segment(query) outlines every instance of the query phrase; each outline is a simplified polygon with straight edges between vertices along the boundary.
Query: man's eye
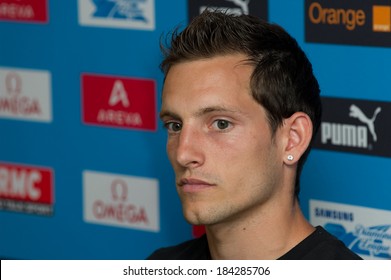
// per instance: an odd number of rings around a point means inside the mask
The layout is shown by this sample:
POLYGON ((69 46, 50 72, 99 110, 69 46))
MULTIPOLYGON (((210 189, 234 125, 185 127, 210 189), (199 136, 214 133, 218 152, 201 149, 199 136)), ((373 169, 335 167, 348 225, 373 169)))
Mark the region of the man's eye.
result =
POLYGON ((220 130, 224 130, 230 127, 231 125, 231 123, 229 121, 225 120, 216 120, 213 124, 214 127, 220 130))
POLYGON ((182 126, 182 124, 177 122, 169 122, 165 124, 166 129, 170 132, 179 132, 181 130, 182 126))

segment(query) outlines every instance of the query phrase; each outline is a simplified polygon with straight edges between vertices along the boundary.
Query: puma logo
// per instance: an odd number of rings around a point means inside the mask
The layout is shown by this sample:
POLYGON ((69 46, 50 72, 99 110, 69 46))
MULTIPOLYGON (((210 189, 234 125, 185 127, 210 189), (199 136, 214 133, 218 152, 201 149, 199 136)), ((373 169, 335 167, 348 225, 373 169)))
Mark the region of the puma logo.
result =
POLYGON ((372 118, 368 118, 362 111, 361 109, 354 104, 353 103, 350 107, 350 111, 349 116, 355 118, 356 118, 362 122, 363 123, 367 125, 369 130, 372 135, 374 142, 377 142, 377 136, 375 131, 375 127, 374 123, 377 117, 377 116, 381 111, 381 107, 377 107, 373 114, 372 118))

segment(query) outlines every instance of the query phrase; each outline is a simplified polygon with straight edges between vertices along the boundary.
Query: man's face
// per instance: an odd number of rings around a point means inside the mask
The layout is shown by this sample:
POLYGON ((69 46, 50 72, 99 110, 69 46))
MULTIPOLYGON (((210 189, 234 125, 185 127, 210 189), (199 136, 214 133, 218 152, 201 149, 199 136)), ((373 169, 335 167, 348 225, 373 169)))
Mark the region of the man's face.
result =
POLYGON ((167 152, 176 175, 176 187, 182 203, 185 217, 190 223, 212 225, 251 215, 255 211, 262 211, 262 207, 277 193, 282 169, 282 151, 279 145, 280 141, 273 139, 264 108, 251 97, 249 83, 253 67, 243 63, 244 55, 236 54, 180 63, 172 67, 167 75, 163 91, 161 117, 168 131, 167 152))

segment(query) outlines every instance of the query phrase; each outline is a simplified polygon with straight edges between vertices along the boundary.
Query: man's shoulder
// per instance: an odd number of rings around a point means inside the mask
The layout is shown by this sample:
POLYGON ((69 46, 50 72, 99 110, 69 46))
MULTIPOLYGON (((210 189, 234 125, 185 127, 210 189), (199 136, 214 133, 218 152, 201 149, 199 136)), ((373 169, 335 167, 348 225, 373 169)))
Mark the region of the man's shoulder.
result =
POLYGON ((206 235, 200 236, 200 238, 189 240, 174 246, 161 248, 152 253, 147 259, 150 260, 192 260, 196 259, 200 260, 205 259, 209 259, 210 257, 208 245, 206 235))
POLYGON ((322 227, 318 226, 314 232, 291 250, 279 259, 285 260, 289 259, 304 260, 358 260, 362 259, 362 258, 346 247, 344 243, 329 233, 322 227))

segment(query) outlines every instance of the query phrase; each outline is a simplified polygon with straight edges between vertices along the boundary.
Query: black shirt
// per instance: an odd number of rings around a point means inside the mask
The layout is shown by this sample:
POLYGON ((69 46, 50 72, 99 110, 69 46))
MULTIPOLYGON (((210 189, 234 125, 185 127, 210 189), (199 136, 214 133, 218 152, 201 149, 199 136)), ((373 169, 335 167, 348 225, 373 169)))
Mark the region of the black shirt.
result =
MULTIPOLYGON (((281 260, 358 260, 362 258, 360 257, 346 247, 343 243, 320 226, 318 226, 314 232, 298 244, 288 252, 279 258, 281 260)), ((175 246, 158 249, 147 258, 151 260, 206 260, 211 259, 206 234, 197 239, 190 240, 175 246)))

